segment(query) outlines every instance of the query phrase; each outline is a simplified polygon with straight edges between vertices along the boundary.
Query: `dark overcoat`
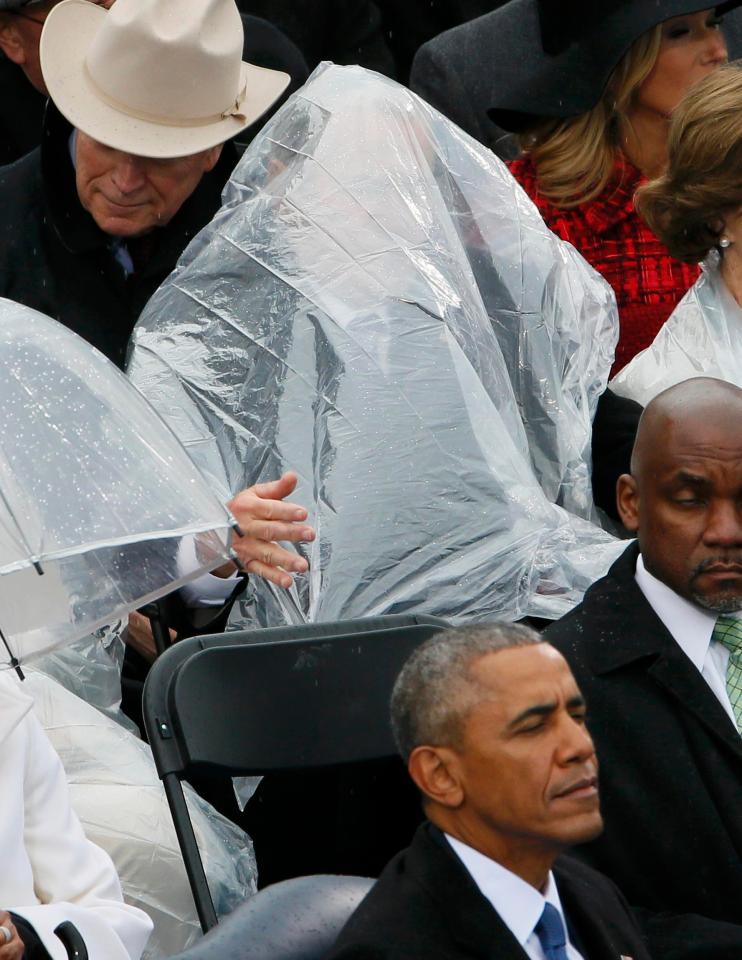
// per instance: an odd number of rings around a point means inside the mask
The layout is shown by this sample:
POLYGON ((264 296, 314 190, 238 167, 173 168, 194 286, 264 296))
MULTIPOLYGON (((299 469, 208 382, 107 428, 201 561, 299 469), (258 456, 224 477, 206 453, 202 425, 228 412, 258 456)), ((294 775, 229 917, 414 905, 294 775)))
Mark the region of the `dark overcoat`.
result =
POLYGON ((79 202, 69 147, 71 128, 51 104, 47 116, 42 146, 0 172, 0 295, 38 310, 60 321, 100 350, 122 368, 129 336, 147 300, 172 270, 185 246, 219 209, 222 188, 236 161, 236 151, 226 144, 216 168, 206 175, 169 224, 128 245, 136 268, 128 278, 111 250, 112 238, 101 231, 79 202))
POLYGON ((603 578, 590 587, 580 605, 545 631, 545 638, 564 654, 588 703, 588 727, 594 739, 600 764, 600 794, 606 830, 598 840, 579 849, 580 855, 615 881, 633 906, 645 908, 653 953, 659 957, 742 957, 742 739, 707 683, 658 618, 634 580, 638 546, 632 543, 603 578))
MULTIPOLYGON (((472 960, 527 960, 527 954, 484 896, 440 832, 427 822, 419 828, 410 847, 392 860, 344 928, 326 960, 472 960)), ((611 882, 584 865, 569 858, 560 858, 553 869, 572 941, 586 960, 618 960, 621 956, 635 960, 649 960, 640 930, 624 899, 611 882)))
POLYGON ((322 60, 330 60, 339 64, 357 64, 389 76, 395 76, 394 60, 382 34, 379 10, 373 0, 237 0, 238 7, 244 12, 265 18, 282 30, 299 47, 311 70, 322 60))

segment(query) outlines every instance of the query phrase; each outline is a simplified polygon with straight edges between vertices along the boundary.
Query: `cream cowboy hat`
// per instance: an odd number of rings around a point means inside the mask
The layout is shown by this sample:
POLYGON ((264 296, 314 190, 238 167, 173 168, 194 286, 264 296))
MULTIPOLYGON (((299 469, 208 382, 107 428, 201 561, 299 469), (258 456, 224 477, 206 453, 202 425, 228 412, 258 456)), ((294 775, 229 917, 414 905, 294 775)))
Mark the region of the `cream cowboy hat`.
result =
POLYGON ((227 141, 261 116, 278 98, 291 80, 287 74, 242 62, 243 24, 234 0, 118 0, 109 11, 86 0, 63 0, 48 15, 40 40, 41 69, 52 101, 71 124, 102 144, 134 155, 155 158, 174 158, 193 154, 227 141))

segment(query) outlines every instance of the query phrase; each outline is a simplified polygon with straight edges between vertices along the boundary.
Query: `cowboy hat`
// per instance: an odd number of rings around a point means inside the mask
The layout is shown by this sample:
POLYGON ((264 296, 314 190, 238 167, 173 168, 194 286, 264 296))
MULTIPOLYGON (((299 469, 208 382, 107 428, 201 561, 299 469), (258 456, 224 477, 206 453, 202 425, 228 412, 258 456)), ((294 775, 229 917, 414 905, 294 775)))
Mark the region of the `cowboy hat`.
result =
MULTIPOLYGON (((492 88, 496 93, 488 115, 498 126, 516 133, 543 117, 566 118, 589 111, 599 101, 612 72, 633 43, 643 34, 667 19, 698 12, 713 6, 707 0, 541 0, 511 0, 502 7, 479 18, 481 43, 487 50, 494 74, 492 88)), ((730 0, 715 7, 720 14, 740 5, 742 0, 730 0)))
POLYGON ((233 0, 118 0, 109 11, 86 0, 62 0, 47 17, 40 41, 41 69, 52 101, 71 124, 102 144, 133 155, 155 158, 176 158, 196 153, 225 142, 260 117, 282 93, 291 80, 287 74, 242 62, 243 24, 233 0))

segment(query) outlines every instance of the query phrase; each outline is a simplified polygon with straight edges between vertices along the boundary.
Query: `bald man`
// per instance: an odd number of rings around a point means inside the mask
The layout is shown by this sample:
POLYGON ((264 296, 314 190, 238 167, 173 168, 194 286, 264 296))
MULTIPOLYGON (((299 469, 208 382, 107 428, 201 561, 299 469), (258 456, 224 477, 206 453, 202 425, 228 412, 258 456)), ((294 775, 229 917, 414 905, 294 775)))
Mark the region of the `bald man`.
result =
POLYGON ((657 396, 643 412, 628 473, 617 484, 617 508, 625 526, 638 536, 604 578, 595 583, 577 608, 546 630, 545 637, 566 656, 589 705, 589 724, 601 762, 601 794, 606 833, 584 849, 585 857, 618 883, 633 905, 646 908, 655 957, 742 957, 742 629, 738 629, 742 602, 742 390, 723 381, 701 378, 684 382, 657 396), (660 911, 682 916, 655 916, 660 911))

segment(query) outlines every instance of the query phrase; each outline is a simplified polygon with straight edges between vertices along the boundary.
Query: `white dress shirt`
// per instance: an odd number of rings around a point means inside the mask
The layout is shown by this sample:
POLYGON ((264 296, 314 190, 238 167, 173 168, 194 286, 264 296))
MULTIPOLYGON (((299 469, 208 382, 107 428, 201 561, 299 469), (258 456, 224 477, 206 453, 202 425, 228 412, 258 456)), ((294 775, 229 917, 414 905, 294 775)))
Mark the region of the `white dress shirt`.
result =
POLYGON ((736 731, 737 725, 726 687, 726 674, 730 651, 722 644, 711 639, 718 614, 704 609, 680 596, 646 570, 640 553, 637 561, 635 577, 637 584, 658 617, 686 655, 700 673, 730 718, 736 731))
MULTIPOLYGON (((181 595, 187 607, 193 608, 204 607, 221 607, 226 603, 239 581, 239 575, 237 569, 228 577, 220 577, 208 572, 195 579, 184 584, 180 589, 181 595)), ((179 572, 198 568, 195 545, 192 538, 184 538, 180 543, 177 562, 179 572)))
POLYGON ((444 834, 448 842, 470 874, 482 894, 490 903, 531 960, 547 960, 535 931, 547 901, 557 909, 562 919, 567 939, 566 950, 569 960, 583 960, 582 956, 569 941, 567 927, 553 874, 549 872, 546 888, 543 894, 535 888, 500 864, 448 834, 444 834))

